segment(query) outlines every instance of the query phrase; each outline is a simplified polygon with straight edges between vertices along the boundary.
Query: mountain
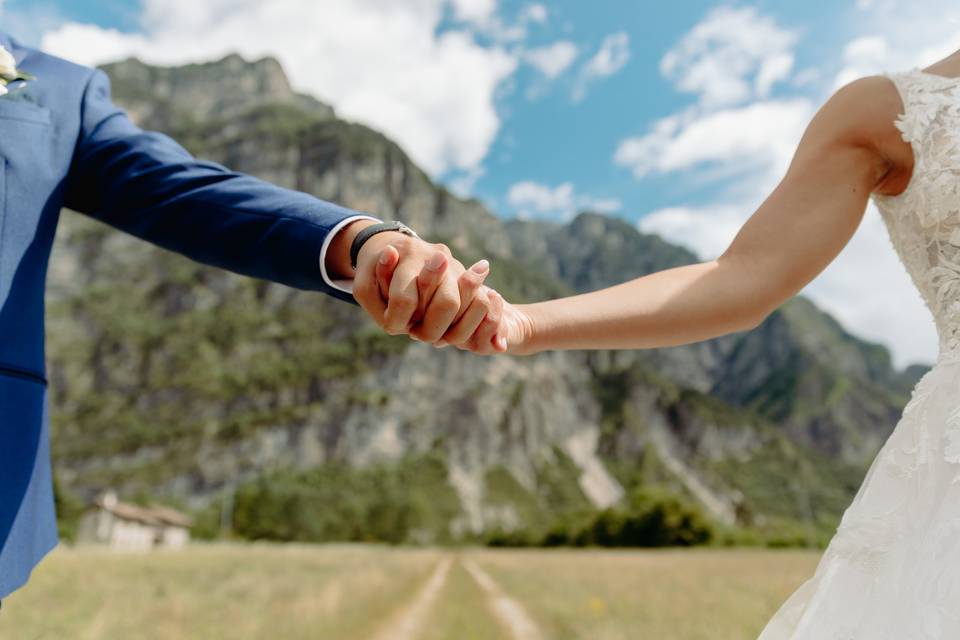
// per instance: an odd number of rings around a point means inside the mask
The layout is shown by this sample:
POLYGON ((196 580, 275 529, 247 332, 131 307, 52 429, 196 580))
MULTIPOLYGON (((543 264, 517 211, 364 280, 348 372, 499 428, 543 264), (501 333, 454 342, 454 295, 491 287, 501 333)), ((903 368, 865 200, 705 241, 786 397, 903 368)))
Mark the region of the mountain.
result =
MULTIPOLYGON (((86 498, 108 486, 128 495, 150 494, 216 514, 223 498, 249 499, 245 506, 283 495, 281 520, 297 517, 290 494, 353 508, 367 486, 375 496, 393 481, 405 489, 390 499, 409 504, 406 540, 452 539, 497 530, 543 530, 564 515, 621 504, 626 493, 655 484, 697 503, 716 520, 753 527, 800 526, 804 531, 830 532, 855 491, 871 459, 891 431, 924 365, 894 370, 886 347, 857 338, 803 295, 790 299, 754 330, 671 348, 617 352, 557 352, 522 358, 481 358, 382 335, 357 306, 205 267, 65 211, 49 277, 48 334, 56 469, 62 490, 86 498)), ((614 218, 584 212, 568 224, 503 220, 475 199, 461 199, 431 181, 394 142, 375 130, 339 119, 329 105, 295 92, 275 59, 248 62, 235 55, 214 62, 162 69, 131 59, 103 67, 112 79, 115 99, 144 127, 165 131, 201 157, 388 219, 404 220, 428 238, 448 243, 466 264, 481 255, 492 259, 490 283, 511 300, 527 301, 586 291, 699 259, 695 254, 614 218)))

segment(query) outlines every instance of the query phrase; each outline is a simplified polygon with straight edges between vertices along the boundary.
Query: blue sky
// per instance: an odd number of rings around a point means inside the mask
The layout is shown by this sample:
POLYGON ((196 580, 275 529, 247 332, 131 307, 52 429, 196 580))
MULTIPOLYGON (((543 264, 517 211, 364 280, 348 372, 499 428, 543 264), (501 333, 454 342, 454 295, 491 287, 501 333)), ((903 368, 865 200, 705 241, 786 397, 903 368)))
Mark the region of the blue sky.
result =
MULTIPOLYGON (((281 60, 296 87, 332 103, 343 116, 371 125, 394 138, 434 177, 460 193, 482 198, 497 214, 564 221, 584 208, 620 216, 710 258, 718 255, 783 174, 800 135, 815 110, 841 83, 869 73, 927 65, 960 47, 960 11, 945 0, 910 3, 885 0, 718 2, 714 0, 686 0, 671 3, 555 0, 157 0, 0 0, 2 27, 29 43, 83 63, 94 64, 133 54, 160 65, 209 59, 235 50, 249 58, 272 54, 281 60)), ((855 333, 890 345, 898 365, 934 358, 936 342, 929 316, 890 247, 876 212, 869 211, 855 237, 832 265, 804 290, 855 333)))

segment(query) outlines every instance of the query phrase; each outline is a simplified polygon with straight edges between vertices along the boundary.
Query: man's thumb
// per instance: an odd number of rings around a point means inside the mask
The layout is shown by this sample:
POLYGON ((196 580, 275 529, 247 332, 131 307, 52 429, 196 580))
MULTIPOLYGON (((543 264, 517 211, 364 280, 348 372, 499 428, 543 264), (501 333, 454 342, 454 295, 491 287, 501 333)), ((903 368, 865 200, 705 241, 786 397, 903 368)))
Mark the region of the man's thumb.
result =
POLYGON ((387 299, 393 274, 399 262, 400 255, 397 249, 392 245, 388 245, 382 249, 376 267, 376 277, 381 297, 385 300, 387 299))

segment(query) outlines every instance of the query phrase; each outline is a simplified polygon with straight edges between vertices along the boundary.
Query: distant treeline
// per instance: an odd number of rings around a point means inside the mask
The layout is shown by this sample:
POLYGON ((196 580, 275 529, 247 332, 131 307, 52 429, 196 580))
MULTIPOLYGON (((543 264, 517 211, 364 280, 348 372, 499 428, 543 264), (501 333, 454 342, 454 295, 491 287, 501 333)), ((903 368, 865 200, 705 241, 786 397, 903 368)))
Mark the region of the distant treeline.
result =
MULTIPOLYGON (((196 515, 193 536, 204 540, 227 536, 236 539, 299 542, 357 542, 399 544, 482 544, 493 546, 548 547, 652 547, 714 545, 818 546, 824 541, 792 523, 780 523, 766 530, 722 526, 707 516, 695 502, 666 487, 654 485, 634 487, 616 506, 600 510, 583 505, 550 511, 540 508, 532 518, 530 509, 510 527, 497 527, 479 534, 469 533, 464 526, 456 536, 451 531, 451 523, 463 518, 462 505, 449 482, 446 461, 437 453, 428 453, 396 462, 359 468, 333 463, 308 470, 279 470, 237 486, 196 515)), ((57 483, 55 487, 62 538, 72 540, 82 503, 57 483)), ((140 494, 127 498, 135 502, 149 503, 152 497, 140 494)), ((500 488, 498 501, 508 493, 500 488)))

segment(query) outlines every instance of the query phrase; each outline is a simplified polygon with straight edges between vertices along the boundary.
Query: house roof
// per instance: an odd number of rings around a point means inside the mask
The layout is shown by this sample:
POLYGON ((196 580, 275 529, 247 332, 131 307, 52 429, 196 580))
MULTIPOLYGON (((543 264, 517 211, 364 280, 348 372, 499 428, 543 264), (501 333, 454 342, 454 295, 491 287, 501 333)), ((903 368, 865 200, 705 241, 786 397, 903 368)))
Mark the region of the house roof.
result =
POLYGON ((169 525, 184 527, 190 527, 193 521, 191 517, 169 507, 153 504, 147 507, 120 502, 114 499, 109 499, 105 496, 100 496, 93 502, 96 506, 122 519, 135 521, 154 526, 169 525))
POLYGON ((151 504, 150 510, 154 516, 166 523, 184 527, 190 527, 194 520, 189 516, 172 508, 161 505, 151 504))

